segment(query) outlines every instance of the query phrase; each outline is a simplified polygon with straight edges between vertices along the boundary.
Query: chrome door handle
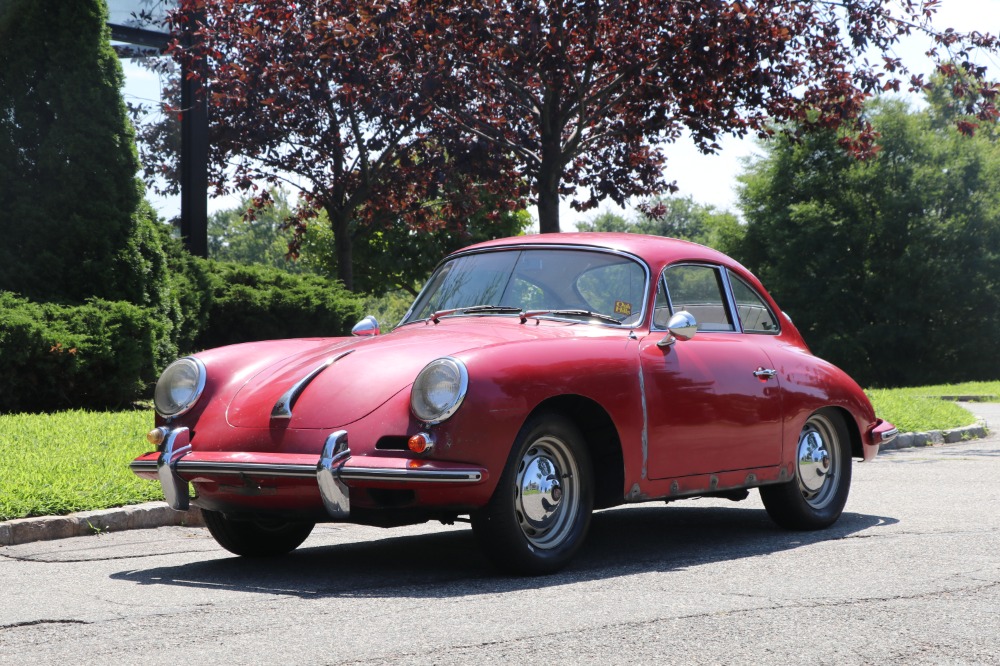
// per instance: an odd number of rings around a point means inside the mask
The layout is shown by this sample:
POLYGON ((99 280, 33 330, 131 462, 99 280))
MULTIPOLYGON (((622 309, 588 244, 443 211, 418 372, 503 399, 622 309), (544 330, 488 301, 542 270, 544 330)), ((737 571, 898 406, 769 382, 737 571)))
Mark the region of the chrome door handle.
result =
POLYGON ((774 369, 766 369, 762 367, 753 372, 754 376, 761 379, 769 379, 774 377, 777 375, 777 371, 774 369))

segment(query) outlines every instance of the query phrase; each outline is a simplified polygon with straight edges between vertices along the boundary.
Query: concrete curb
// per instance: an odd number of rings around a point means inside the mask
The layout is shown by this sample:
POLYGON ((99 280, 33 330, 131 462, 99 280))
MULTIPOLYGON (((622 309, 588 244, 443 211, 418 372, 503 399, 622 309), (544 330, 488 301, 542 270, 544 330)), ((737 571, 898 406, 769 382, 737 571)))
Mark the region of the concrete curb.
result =
POLYGON ((906 448, 923 447, 943 444, 958 443, 966 440, 984 438, 990 433, 985 421, 980 420, 976 425, 947 430, 938 430, 927 432, 901 433, 891 442, 880 447, 880 451, 896 450, 906 448))
POLYGON ((105 532, 152 528, 175 525, 188 526, 205 526, 200 510, 195 507, 186 512, 171 510, 165 502, 152 502, 105 510, 89 511, 60 516, 36 517, 0 522, 0 546, 20 545, 25 543, 99 534, 105 532))
MULTIPOLYGON (((173 526, 203 527, 204 523, 200 510, 196 506, 185 512, 171 510, 165 502, 152 502, 143 504, 98 511, 81 512, 62 516, 37 517, 0 522, 0 547, 72 537, 93 535, 105 532, 173 526)), ((880 448, 885 451, 961 442, 966 440, 986 437, 989 432, 986 421, 982 417, 976 425, 948 430, 923 433, 904 433, 888 444, 880 448)))

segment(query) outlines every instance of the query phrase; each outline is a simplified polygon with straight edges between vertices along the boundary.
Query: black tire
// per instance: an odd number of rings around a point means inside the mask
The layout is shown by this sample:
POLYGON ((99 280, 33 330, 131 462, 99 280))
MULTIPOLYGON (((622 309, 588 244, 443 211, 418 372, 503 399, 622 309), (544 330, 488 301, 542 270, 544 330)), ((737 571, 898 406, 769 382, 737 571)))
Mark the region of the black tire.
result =
POLYGON ((569 562, 585 539, 589 526, 594 500, 593 470, 589 453, 582 435, 570 420, 558 414, 544 413, 532 417, 522 428, 515 441, 501 477, 488 505, 471 516, 473 531, 485 554, 503 571, 523 575, 538 575, 552 573, 562 568, 569 562))
POLYGON ((306 522, 285 522, 265 520, 234 520, 217 511, 202 510, 202 516, 210 533, 220 546, 237 555, 248 557, 267 557, 283 555, 297 548, 310 534, 315 524, 306 522))
POLYGON ((812 530, 826 528, 838 520, 847 501, 851 480, 851 449, 849 435, 842 416, 834 410, 819 410, 808 418, 800 434, 796 449, 794 477, 790 482, 777 485, 762 486, 759 490, 765 508, 772 519, 780 526, 794 530, 812 530))

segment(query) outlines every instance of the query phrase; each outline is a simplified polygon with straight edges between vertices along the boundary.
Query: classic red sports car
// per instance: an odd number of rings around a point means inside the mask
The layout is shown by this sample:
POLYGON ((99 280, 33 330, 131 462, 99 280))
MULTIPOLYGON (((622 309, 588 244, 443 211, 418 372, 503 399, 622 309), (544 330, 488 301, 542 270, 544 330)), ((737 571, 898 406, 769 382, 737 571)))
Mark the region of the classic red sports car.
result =
POLYGON ((843 371, 812 355, 795 327, 748 270, 719 252, 689 242, 630 234, 544 234, 487 242, 454 253, 440 264, 398 327, 383 336, 370 316, 354 328, 355 337, 277 340, 212 349, 174 362, 163 372, 154 391, 158 425, 148 436, 158 449, 131 462, 133 472, 159 481, 172 508, 200 507, 210 532, 223 548, 244 556, 281 555, 303 543, 316 522, 341 521, 387 526, 468 517, 485 553, 503 570, 531 574, 553 572, 566 564, 585 540, 592 510, 628 503, 710 496, 743 499, 756 486, 772 519, 790 529, 821 529, 839 519, 849 493, 852 457, 870 461, 897 430, 876 417, 862 390, 843 371))

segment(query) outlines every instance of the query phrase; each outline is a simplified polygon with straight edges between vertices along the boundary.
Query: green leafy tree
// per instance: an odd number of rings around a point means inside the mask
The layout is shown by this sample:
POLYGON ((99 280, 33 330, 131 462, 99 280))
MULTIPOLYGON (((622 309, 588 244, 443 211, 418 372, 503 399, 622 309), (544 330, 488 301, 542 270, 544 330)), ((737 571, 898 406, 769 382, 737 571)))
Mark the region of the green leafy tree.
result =
MULTIPOLYGON (((445 255, 477 242, 522 234, 531 221, 528 212, 522 209, 496 213, 487 198, 480 210, 462 223, 444 222, 425 231, 414 230, 390 217, 384 218, 362 229, 354 247, 354 277, 356 290, 380 296, 392 290, 400 290, 415 297, 424 281, 437 264, 445 255)), ((337 258, 332 241, 332 233, 320 213, 319 224, 308 225, 301 255, 304 264, 323 274, 338 275, 337 258)))
POLYGON ((162 311, 166 310, 165 259, 158 245, 153 212, 143 201, 134 136, 120 92, 123 80, 120 63, 111 46, 104 0, 0 0, 0 212, 0 230, 5 241, 0 245, 0 289, 19 293, 35 300, 80 303, 91 297, 125 301, 162 311))
POLYGON ((588 220, 578 222, 576 226, 578 231, 583 232, 611 232, 634 233, 647 233, 639 230, 635 219, 630 220, 619 214, 609 211, 603 211, 588 220))
POLYGON ((245 264, 264 264, 299 273, 307 271, 307 267, 300 261, 289 259, 289 243, 294 241, 294 231, 288 227, 288 221, 294 217, 294 208, 289 201, 287 193, 283 190, 276 188, 270 192, 270 205, 260 208, 255 207, 251 200, 244 198, 237 207, 215 212, 208 221, 208 244, 209 256, 214 259, 245 264))
POLYGON ((691 197, 658 197, 639 205, 639 215, 630 220, 606 211, 589 221, 577 224, 580 231, 622 232, 649 234, 688 240, 729 253, 737 251, 745 229, 735 215, 727 211, 719 211, 714 206, 696 203, 691 197))
MULTIPOLYGON (((391 217, 382 218, 359 230, 354 247, 354 277, 356 291, 379 296, 399 290, 411 299, 438 262, 449 253, 476 242, 523 233, 530 223, 530 215, 524 210, 493 212, 494 203, 487 198, 479 205, 480 211, 461 224, 444 222, 424 232, 413 230, 391 217)), ((285 191, 277 187, 270 192, 271 204, 259 209, 246 198, 235 208, 216 212, 209 221, 209 254, 214 259, 239 263, 269 265, 295 273, 312 273, 336 279, 339 274, 334 233, 324 211, 318 211, 315 217, 304 223, 298 219, 285 191), (291 246, 299 255, 294 259, 289 258, 291 246), (296 239, 296 226, 300 237, 296 239)))
POLYGON ((865 111, 879 137, 880 150, 869 160, 857 161, 838 148, 843 135, 833 131, 804 136, 798 142, 784 136, 764 147, 766 153, 741 176, 740 204, 748 226, 740 257, 764 281, 780 304, 791 315, 814 351, 849 371, 861 383, 884 386, 923 384, 947 381, 994 378, 1000 374, 1000 355, 991 353, 1000 321, 1000 189, 1000 148, 988 135, 966 136, 953 124, 939 122, 940 109, 913 112, 900 101, 871 102, 865 111))

